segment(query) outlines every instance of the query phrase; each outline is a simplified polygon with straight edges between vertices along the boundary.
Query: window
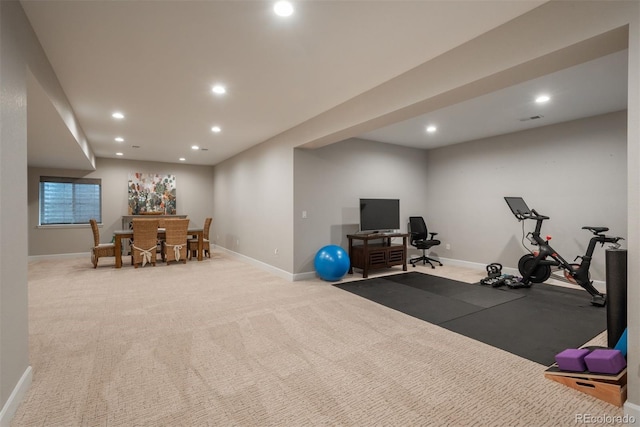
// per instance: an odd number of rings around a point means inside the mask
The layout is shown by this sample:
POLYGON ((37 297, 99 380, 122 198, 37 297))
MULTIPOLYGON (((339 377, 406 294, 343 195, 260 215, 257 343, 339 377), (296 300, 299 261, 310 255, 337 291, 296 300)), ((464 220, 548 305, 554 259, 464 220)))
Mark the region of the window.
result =
POLYGON ((40 191, 39 195, 40 209, 40 225, 63 224, 88 224, 90 219, 94 218, 97 222, 101 222, 101 179, 51 177, 40 177, 40 191))

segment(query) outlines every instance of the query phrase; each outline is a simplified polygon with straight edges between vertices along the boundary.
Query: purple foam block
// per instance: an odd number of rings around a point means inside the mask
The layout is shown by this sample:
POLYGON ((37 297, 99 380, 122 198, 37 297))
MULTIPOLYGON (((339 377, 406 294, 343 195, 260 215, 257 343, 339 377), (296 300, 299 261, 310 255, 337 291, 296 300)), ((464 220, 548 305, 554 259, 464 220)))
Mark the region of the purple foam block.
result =
POLYGON ((568 371, 581 372, 586 370, 585 358, 590 352, 590 350, 584 349, 567 349, 555 355, 555 359, 559 369, 564 371, 568 371))
POLYGON ((626 361, 620 350, 612 349, 596 349, 586 356, 584 360, 589 371, 595 373, 612 374, 616 374, 626 367, 626 361))

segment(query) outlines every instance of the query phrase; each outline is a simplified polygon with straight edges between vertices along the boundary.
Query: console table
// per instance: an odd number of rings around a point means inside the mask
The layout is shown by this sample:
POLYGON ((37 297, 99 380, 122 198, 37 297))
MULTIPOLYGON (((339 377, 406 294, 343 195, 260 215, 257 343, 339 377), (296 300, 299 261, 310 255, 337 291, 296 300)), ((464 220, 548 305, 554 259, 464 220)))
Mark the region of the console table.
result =
POLYGON ((407 271, 407 239, 410 234, 404 233, 377 233, 373 234, 355 234, 347 235, 349 242, 349 250, 350 264, 349 273, 353 274, 353 267, 362 269, 363 278, 367 278, 370 270, 382 268, 386 268, 397 265, 403 265, 403 271, 407 271), (392 244, 392 238, 402 238, 402 244, 392 244), (354 240, 361 240, 363 244, 355 245, 353 244, 354 240))
POLYGON ((145 215, 126 215, 122 216, 122 229, 132 229, 132 223, 133 219, 139 218, 148 219, 183 219, 187 218, 187 215, 174 215, 152 214, 145 215))

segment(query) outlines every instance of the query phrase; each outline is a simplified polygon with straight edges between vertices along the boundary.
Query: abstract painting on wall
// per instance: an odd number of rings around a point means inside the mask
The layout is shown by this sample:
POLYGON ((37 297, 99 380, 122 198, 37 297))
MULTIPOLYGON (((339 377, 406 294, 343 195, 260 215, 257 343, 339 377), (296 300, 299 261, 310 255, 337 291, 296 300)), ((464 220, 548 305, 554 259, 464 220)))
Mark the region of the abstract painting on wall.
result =
POLYGON ((176 215, 176 179, 175 175, 163 175, 136 173, 130 173, 128 184, 128 215, 159 214, 176 215))

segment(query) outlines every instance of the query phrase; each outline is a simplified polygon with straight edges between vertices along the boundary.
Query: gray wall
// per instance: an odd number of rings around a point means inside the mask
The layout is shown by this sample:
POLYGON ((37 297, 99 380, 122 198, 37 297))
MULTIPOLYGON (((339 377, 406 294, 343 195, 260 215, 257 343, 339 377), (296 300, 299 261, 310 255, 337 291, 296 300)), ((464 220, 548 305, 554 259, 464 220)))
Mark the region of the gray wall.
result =
MULTIPOLYGON (((437 231, 442 244, 431 251, 434 255, 467 263, 486 264, 499 261, 506 267, 517 268, 518 259, 525 252, 521 244, 521 227, 504 202, 503 196, 523 196, 530 206, 551 217, 543 229, 543 233, 553 235, 552 246, 571 262, 577 254, 584 254, 591 234, 579 228, 583 225, 608 226, 612 233, 627 238, 627 172, 626 111, 426 151, 354 139, 315 150, 296 149, 294 157, 294 197, 295 273, 313 272, 313 255, 324 244, 337 244, 347 248, 346 234, 357 231, 359 220, 358 198, 400 198, 402 230, 406 231, 408 217, 414 215, 424 216, 431 231, 437 231), (308 218, 301 218, 304 210, 308 218)), ((593 280, 604 280, 604 250, 598 247, 591 270, 593 280)), ((533 220, 526 224, 528 231, 533 225, 533 220)))
POLYGON ((214 222, 217 228, 210 236, 216 244, 258 263, 271 267, 273 271, 287 277, 292 270, 293 250, 292 206, 293 200, 293 148, 287 144, 277 145, 266 143, 245 152, 215 167, 214 184, 214 222))
MULTIPOLYGON (((2 95, 0 103, 0 288, 0 408, 4 408, 10 395, 29 366, 28 353, 27 298, 26 227, 26 165, 27 161, 26 112, 26 53, 22 45, 23 40, 34 42, 33 35, 25 27, 25 18, 19 5, 12 3, 0 2, 0 76, 2 87, 2 95)), ((27 43, 27 50, 31 45, 27 43)))
POLYGON ((0 310, 0 405, 2 409, 0 422, 4 423, 10 418, 29 386, 31 377, 28 356, 27 277, 27 101, 27 72, 31 73, 45 92, 69 128, 74 129, 72 133, 78 144, 78 149, 87 157, 89 165, 93 160, 93 155, 86 142, 86 138, 77 122, 76 118, 52 68, 37 39, 18 1, 0 1, 0 83, 2 95, 0 99, 0 310), (14 392, 13 400, 8 400, 14 392))
POLYGON ((406 233, 408 216, 421 215, 427 217, 429 207, 433 202, 428 196, 425 185, 427 179, 426 170, 427 151, 356 139, 351 139, 316 150, 296 149, 294 156, 294 221, 295 273, 314 272, 313 259, 319 248, 328 244, 336 244, 348 249, 347 235, 359 230, 359 198, 387 198, 400 199, 401 230, 406 233), (308 218, 301 218, 304 210, 308 218))
MULTIPOLYGON (((205 217, 213 215, 213 167, 166 163, 133 161, 129 160, 96 158, 96 171, 90 172, 35 168, 29 168, 28 176, 29 234, 29 256, 87 252, 93 244, 93 236, 88 226, 49 226, 39 227, 39 176, 54 176, 100 178, 102 182, 102 225, 100 232, 102 242, 110 242, 114 230, 122 229, 121 217, 128 213, 128 182, 129 174, 135 172, 164 175, 171 174, 176 176, 177 194, 177 214, 185 214, 197 224, 203 225, 205 217)), ((217 227, 213 220, 211 235, 217 227)))
MULTIPOLYGON (((522 196, 530 207, 552 218, 544 223, 542 233, 552 235, 551 245, 568 261, 585 252, 591 233, 580 228, 585 225, 610 227, 610 233, 627 238, 627 130, 626 111, 614 113, 462 144, 430 150, 426 164, 427 176, 425 188, 429 203, 428 214, 433 228, 439 230, 443 244, 450 243, 451 250, 438 250, 444 257, 479 263, 501 262, 505 267, 517 268, 518 259, 525 251, 521 244, 522 228, 503 200, 503 196, 522 196)), ((597 246, 591 270, 593 280, 604 280, 604 249, 597 246)), ((525 230, 532 231, 535 221, 525 221, 525 230)), ((527 243, 527 248, 535 248, 527 243)))
MULTIPOLYGON (((346 140, 380 125, 421 114, 500 88, 621 49, 627 44, 626 24, 636 25, 638 9, 637 4, 629 2, 616 2, 614 7, 611 2, 550 2, 422 65, 305 122, 239 155, 225 161, 215 167, 215 215, 219 222, 221 233, 218 245, 290 274, 304 270, 310 253, 294 254, 303 236, 294 235, 293 229, 300 218, 299 206, 293 195, 294 168, 292 150, 297 147, 315 148, 346 140), (244 245, 247 236, 253 240, 251 248, 244 245), (267 176, 267 171, 274 171, 274 177, 267 176)), ((321 238, 316 242, 309 242, 309 246, 318 247, 325 239, 321 238)), ((634 115, 630 126, 638 126, 634 115)), ((638 79, 630 72, 630 79, 638 79)))
MULTIPOLYGON (((628 355, 627 362, 630 372, 637 371, 640 367, 640 287, 638 283, 640 279, 640 3, 635 2, 635 10, 628 10, 629 28, 629 59, 628 82, 628 186, 628 231, 629 235, 628 246, 628 293, 627 297, 628 329, 628 355)), ((627 388, 628 392, 627 401, 624 406, 625 413, 640 418, 640 377, 632 375, 628 378, 627 388)))

